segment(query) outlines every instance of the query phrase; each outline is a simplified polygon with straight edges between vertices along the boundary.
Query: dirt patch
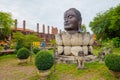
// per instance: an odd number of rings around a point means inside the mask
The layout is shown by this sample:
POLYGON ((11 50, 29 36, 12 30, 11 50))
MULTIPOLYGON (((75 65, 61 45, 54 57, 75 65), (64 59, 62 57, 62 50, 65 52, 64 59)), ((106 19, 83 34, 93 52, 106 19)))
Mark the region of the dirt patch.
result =
POLYGON ((36 75, 37 73, 36 74, 37 70, 36 68, 33 64, 33 61, 32 63, 30 62, 26 63, 28 64, 20 65, 18 63, 17 58, 11 58, 9 59, 5 59, 0 61, 0 80, 29 80, 29 77, 36 75))

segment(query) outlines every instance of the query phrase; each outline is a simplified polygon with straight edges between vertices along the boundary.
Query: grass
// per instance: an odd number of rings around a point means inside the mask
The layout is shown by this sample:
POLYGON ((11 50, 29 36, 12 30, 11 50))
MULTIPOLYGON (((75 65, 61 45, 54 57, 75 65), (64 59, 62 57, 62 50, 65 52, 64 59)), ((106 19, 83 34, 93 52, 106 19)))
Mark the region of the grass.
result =
POLYGON ((14 54, 10 54, 6 55, 0 56, 0 60, 6 59, 13 58, 17 55, 14 54))
POLYGON ((120 48, 114 48, 113 51, 113 53, 118 54, 120 54, 120 48))
MULTIPOLYGON (((67 64, 61 63, 57 64, 51 68, 51 73, 48 77, 47 80, 120 80, 111 75, 109 71, 104 63, 94 62, 91 63, 85 63, 85 67, 88 69, 82 70, 78 70, 76 66, 76 64, 67 64)), ((35 55, 32 56, 32 62, 29 61, 27 64, 22 65, 18 65, 17 59, 15 54, 10 54, 12 55, 6 55, 0 56, 0 80, 39 80, 39 76, 38 76, 36 67, 34 65, 34 59, 35 55)), ((116 51, 113 53, 118 53, 120 52, 119 49, 115 49, 114 51, 116 51)), ((98 50, 94 50, 95 54, 97 54, 98 50)), ((51 49, 50 51, 51 55, 53 52, 51 49)))
POLYGON ((54 72, 53 71, 54 71, 52 67, 52 71, 53 72, 49 77, 48 80, 51 80, 55 78, 55 77, 58 78, 54 80, 65 80, 69 79, 74 80, 117 80, 117 78, 113 77, 109 72, 107 68, 104 63, 100 64, 99 62, 93 62, 91 63, 86 63, 85 65, 87 69, 85 70, 79 70, 77 69, 75 64, 68 64, 70 65, 61 63, 56 65, 56 72, 54 72))
MULTIPOLYGON (((99 54, 97 53, 102 51, 102 48, 100 47, 93 47, 94 49, 93 48, 93 52, 96 56, 97 55, 99 54)), ((120 54, 120 48, 116 48, 112 49, 113 53, 114 54, 120 54)))
POLYGON ((94 46, 93 49, 93 51, 92 51, 94 55, 98 56, 98 52, 102 51, 101 50, 101 48, 99 47, 94 46))

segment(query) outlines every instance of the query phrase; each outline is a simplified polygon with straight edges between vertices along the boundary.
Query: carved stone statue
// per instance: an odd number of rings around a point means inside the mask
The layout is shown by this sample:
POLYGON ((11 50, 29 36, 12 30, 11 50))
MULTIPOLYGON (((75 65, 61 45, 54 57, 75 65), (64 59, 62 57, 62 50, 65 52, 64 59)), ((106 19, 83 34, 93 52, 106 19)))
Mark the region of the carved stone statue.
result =
POLYGON ((74 8, 71 8, 65 12, 64 15, 64 29, 67 31, 78 31, 79 32, 80 31, 81 33, 81 23, 82 21, 81 14, 78 10, 74 8))
POLYGON ((65 10, 64 17, 64 29, 67 31, 64 31, 55 35, 56 43, 58 45, 57 50, 58 48, 57 52, 58 50, 57 54, 58 52, 58 61, 64 61, 68 60, 75 63, 76 62, 76 58, 79 57, 79 61, 77 58, 79 64, 78 67, 80 68, 84 68, 84 61, 89 60, 89 61, 94 59, 97 58, 91 55, 93 54, 89 55, 88 54, 88 49, 90 53, 90 50, 92 54, 92 45, 94 41, 93 35, 92 35, 89 33, 88 32, 83 34, 82 31, 81 27, 82 19, 81 14, 78 10, 74 8, 71 8, 69 9, 66 11, 65 10), (82 54, 86 57, 80 57, 82 56, 77 53, 82 52, 84 52, 80 54, 82 54))
POLYGON ((78 61, 77 65, 78 63, 78 69, 84 69, 85 68, 84 65, 84 52, 83 51, 79 51, 78 54, 78 58, 77 63, 78 61))

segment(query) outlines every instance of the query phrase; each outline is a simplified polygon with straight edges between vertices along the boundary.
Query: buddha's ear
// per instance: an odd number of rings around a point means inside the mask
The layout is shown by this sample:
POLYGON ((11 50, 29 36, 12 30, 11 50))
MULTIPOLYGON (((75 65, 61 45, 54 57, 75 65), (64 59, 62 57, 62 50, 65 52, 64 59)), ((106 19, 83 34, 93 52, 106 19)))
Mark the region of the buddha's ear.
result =
POLYGON ((79 24, 81 26, 82 21, 80 19, 79 24))

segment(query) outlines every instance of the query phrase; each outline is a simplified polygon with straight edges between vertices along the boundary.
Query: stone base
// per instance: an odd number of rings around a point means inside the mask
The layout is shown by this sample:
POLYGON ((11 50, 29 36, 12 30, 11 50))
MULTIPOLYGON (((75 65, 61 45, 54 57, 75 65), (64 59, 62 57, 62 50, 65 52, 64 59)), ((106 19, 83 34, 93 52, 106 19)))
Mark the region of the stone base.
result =
POLYGON ((93 55, 89 55, 85 56, 85 61, 88 62, 94 62, 99 60, 97 56, 93 55))
MULTIPOLYGON (((73 63, 77 63, 77 58, 79 57, 73 56, 68 56, 62 55, 58 55, 56 58, 56 62, 59 63, 69 63, 67 64, 73 63)), ((93 55, 89 55, 84 57, 86 63, 87 62, 91 62, 98 61, 98 57, 93 55)))
POLYGON ((48 70, 38 70, 38 73, 40 80, 46 80, 48 76, 50 73, 50 69, 48 70))
POLYGON ((27 63, 27 59, 18 59, 18 64, 22 64, 27 63))

